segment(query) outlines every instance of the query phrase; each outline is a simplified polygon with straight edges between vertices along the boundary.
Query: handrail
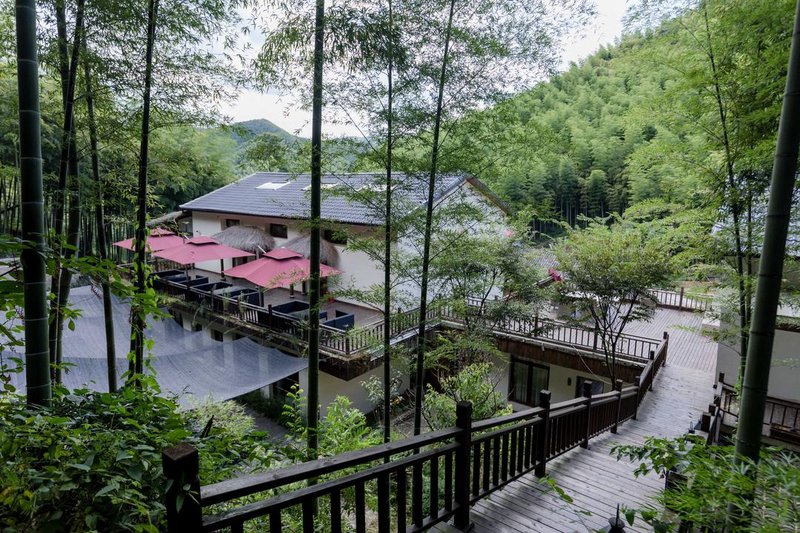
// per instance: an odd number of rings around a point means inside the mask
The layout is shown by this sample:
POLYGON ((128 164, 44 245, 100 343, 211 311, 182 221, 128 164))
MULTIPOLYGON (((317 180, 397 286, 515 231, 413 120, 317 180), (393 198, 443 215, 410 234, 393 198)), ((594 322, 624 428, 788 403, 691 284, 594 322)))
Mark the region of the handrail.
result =
MULTIPOLYGON (((307 337, 307 323, 294 316, 274 311, 271 306, 263 307, 243 301, 241 297, 231 297, 204 291, 165 279, 157 279, 157 286, 164 287, 169 294, 197 302, 203 305, 210 302, 212 310, 229 314, 239 320, 288 335, 294 340, 306 341, 307 337)), ((575 325, 546 318, 534 317, 530 319, 509 319, 493 326, 495 333, 505 333, 564 346, 577 347, 598 353, 602 353, 602 340, 593 328, 575 325)), ((347 357, 380 346, 383 339, 383 321, 381 320, 345 331, 321 324, 320 345, 326 353, 347 357)), ((619 336, 617 358, 638 363, 647 363, 651 352, 659 350, 662 343, 640 336, 625 334, 619 336)), ((391 336, 397 337, 418 327, 418 309, 411 309, 391 316, 391 336)), ((460 322, 461 318, 449 307, 435 303, 428 308, 428 318, 433 326, 439 319, 460 322)), ((468 305, 478 300, 467 298, 468 305)))
POLYGON ((248 483, 243 485, 240 478, 235 478, 205 486, 201 490, 200 494, 204 506, 212 505, 226 500, 245 496, 310 478, 320 476, 357 465, 367 463, 441 442, 455 436, 458 432, 456 428, 449 428, 375 446, 367 450, 346 452, 331 458, 323 458, 290 466, 277 471, 247 476, 248 483))
POLYGON ((684 287, 680 287, 679 292, 662 289, 653 289, 649 291, 656 296, 656 302, 659 307, 670 308, 685 311, 707 311, 713 309, 713 298, 709 296, 686 294, 684 287))
MULTIPOLYGON (((800 441, 800 402, 767 396, 765 405, 762 434, 783 440, 790 435, 782 435, 787 431, 794 434, 790 442, 800 441)), ((724 373, 721 373, 717 384, 720 401, 719 409, 723 414, 731 417, 736 422, 739 416, 738 405, 738 395, 735 388, 724 381, 724 373)))
POLYGON ((328 498, 332 531, 341 531, 341 500, 345 490, 355 489, 356 502, 353 507, 357 524, 365 524, 365 483, 377 483, 379 531, 390 531, 389 518, 395 516, 397 531, 421 531, 452 517, 457 527, 467 527, 469 520, 469 505, 532 470, 539 476, 544 476, 547 462, 576 447, 587 447, 591 438, 608 431, 616 433, 618 424, 637 416, 638 408, 665 360, 668 341, 665 337, 662 349, 649 361, 634 385, 624 387, 619 379, 613 391, 592 397, 591 382, 584 383, 583 396, 551 405, 549 391, 540 392, 538 407, 487 420, 471 422, 471 405, 463 402, 458 405, 456 426, 354 452, 294 465, 271 472, 250 475, 200 487, 197 451, 186 443, 164 451, 164 473, 170 479, 182 481, 168 485, 166 500, 169 531, 213 531, 226 526, 240 532, 245 521, 263 516, 269 520, 271 530, 280 530, 281 510, 294 506, 302 506, 304 530, 311 530, 317 515, 314 510, 319 498, 328 498), (215 514, 203 516, 203 508, 281 487, 289 491, 215 514), (338 473, 343 475, 306 488, 289 489, 292 484, 338 473), (177 511, 177 498, 188 482, 197 498, 182 498, 182 508, 177 511), (423 509, 424 493, 429 503, 427 511, 423 509), (444 487, 440 485, 442 471, 444 475, 444 487), (407 479, 408 470, 411 474, 410 485, 407 479), (408 456, 394 457, 414 451, 408 456))

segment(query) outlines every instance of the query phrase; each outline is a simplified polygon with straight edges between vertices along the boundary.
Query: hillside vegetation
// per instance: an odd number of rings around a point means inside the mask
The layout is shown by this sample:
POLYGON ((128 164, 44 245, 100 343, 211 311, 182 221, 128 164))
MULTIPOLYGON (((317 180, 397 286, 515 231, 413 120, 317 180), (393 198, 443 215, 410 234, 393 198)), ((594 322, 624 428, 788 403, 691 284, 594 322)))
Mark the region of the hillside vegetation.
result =
POLYGON ((741 196, 756 195, 763 190, 770 172, 791 33, 793 2, 783 1, 739 0, 708 5, 708 25, 701 9, 624 37, 618 45, 601 48, 598 52, 554 78, 491 109, 474 114, 457 127, 458 153, 468 156, 466 166, 515 207, 534 207, 542 218, 553 217, 574 224, 578 215, 596 216, 623 211, 633 203, 655 198, 692 206, 719 206, 731 183, 725 184, 726 149, 730 155, 741 196), (726 117, 728 146, 721 126, 720 113, 726 117))

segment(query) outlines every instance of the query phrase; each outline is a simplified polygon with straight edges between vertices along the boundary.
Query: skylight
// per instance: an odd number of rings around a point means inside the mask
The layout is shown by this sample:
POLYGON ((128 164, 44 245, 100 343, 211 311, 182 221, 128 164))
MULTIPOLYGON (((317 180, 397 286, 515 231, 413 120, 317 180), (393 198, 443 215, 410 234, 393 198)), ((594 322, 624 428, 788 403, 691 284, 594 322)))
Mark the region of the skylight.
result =
POLYGON ((280 182, 267 182, 263 184, 256 187, 257 189, 266 190, 276 190, 281 188, 289 183, 288 181, 284 181, 280 182))
MULTIPOLYGON (((328 190, 336 188, 339 185, 336 183, 322 183, 321 186, 321 190, 328 190)), ((311 185, 308 185, 302 188, 303 191, 310 191, 311 189, 311 185)))

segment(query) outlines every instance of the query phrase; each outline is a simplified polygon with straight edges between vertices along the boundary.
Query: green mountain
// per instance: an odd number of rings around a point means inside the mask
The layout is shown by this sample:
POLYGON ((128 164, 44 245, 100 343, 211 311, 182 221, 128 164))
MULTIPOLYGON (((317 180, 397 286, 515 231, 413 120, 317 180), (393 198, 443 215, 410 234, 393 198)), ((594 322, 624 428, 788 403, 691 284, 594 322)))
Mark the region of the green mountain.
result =
POLYGON ((231 127, 231 137, 240 145, 253 138, 261 134, 267 133, 272 134, 284 141, 288 143, 303 139, 283 129, 266 119, 255 119, 234 123, 231 127))
POLYGON ((769 176, 791 35, 794 1, 743 0, 733 3, 719 1, 708 3, 708 21, 701 11, 686 11, 681 17, 624 37, 618 45, 606 47, 560 74, 493 107, 468 116, 451 142, 462 143, 450 152, 459 156, 451 165, 477 175, 510 204, 518 208, 532 208, 544 219, 557 219, 574 224, 580 216, 599 216, 624 211, 633 204, 653 199, 693 206, 711 205, 725 187, 725 138, 738 175, 749 181, 740 183, 742 197, 761 189, 769 176), (722 111, 728 122, 728 132, 722 131, 715 81, 718 86, 722 111))

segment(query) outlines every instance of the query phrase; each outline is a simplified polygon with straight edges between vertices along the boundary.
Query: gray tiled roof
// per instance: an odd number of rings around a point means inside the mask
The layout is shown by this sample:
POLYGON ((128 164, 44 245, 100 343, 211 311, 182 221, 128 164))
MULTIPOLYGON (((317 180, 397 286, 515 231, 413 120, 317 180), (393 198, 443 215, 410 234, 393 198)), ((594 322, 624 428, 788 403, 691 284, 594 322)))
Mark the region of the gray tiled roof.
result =
MULTIPOLYGON (((295 175, 277 172, 259 172, 246 177, 182 205, 180 209, 294 219, 308 219, 310 194, 306 189, 310 184, 310 174, 295 175), (261 189, 257 188, 268 182, 289 182, 278 189, 261 189)), ((355 224, 378 225, 380 221, 369 207, 337 193, 323 190, 322 216, 324 220, 355 224)), ((362 186, 380 182, 381 178, 376 174, 323 175, 323 184, 337 184, 337 190, 357 190, 362 186)), ((415 178, 402 174, 396 174, 393 179, 407 186, 401 188, 406 199, 412 205, 424 205, 427 193, 426 179, 415 178)), ((436 196, 437 200, 466 181, 464 176, 445 175, 440 177, 436 196)))

